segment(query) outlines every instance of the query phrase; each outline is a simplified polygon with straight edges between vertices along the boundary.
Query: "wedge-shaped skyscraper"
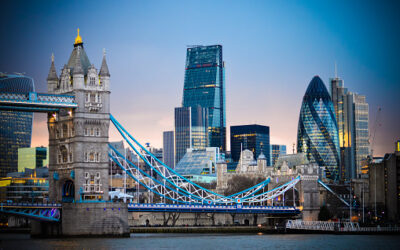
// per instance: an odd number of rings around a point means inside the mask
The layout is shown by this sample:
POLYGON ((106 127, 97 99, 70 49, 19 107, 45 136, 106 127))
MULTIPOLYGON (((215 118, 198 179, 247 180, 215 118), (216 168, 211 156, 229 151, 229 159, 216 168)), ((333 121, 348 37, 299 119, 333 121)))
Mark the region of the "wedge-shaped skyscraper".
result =
POLYGON ((321 166, 325 167, 327 177, 332 179, 337 180, 339 176, 338 173, 340 164, 338 130, 335 116, 335 112, 331 98, 323 82, 319 76, 315 76, 311 81, 303 98, 298 125, 297 151, 305 153, 309 161, 317 163, 321 166))

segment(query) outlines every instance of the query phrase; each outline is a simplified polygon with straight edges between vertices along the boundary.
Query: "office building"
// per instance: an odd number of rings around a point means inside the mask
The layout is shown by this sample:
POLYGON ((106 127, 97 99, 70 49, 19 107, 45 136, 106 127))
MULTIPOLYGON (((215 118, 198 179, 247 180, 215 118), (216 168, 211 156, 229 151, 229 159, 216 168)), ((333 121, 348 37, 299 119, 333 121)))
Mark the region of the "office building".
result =
POLYGON ((387 153, 383 158, 371 160, 369 164, 369 198, 371 210, 375 214, 380 218, 396 223, 400 223, 400 139, 396 143, 394 153, 387 153))
POLYGON ((208 109, 208 147, 217 147, 222 151, 226 151, 226 138, 225 103, 225 86, 224 65, 221 45, 213 45, 211 46, 192 46, 187 49, 187 53, 185 69, 185 75, 182 107, 195 107, 200 106, 208 109))
POLYGON ((31 169, 39 168, 44 167, 48 167, 48 151, 46 147, 34 147, 30 148, 19 148, 18 151, 18 172, 24 172, 26 168, 31 169))
POLYGON ((175 164, 174 159, 174 131, 164 131, 163 134, 163 162, 168 166, 172 168, 174 168, 175 164))
POLYGON ((256 158, 262 153, 264 154, 267 160, 267 165, 269 166, 271 165, 270 144, 270 130, 268 126, 254 124, 250 125, 232 126, 230 127, 231 137, 231 155, 232 159, 236 162, 240 159, 240 155, 241 151, 247 149, 253 152, 256 158))
POLYGON ((365 175, 363 169, 364 163, 369 154, 369 109, 365 96, 350 92, 344 85, 343 80, 335 76, 336 78, 330 79, 330 87, 332 100, 334 107, 337 121, 340 147, 341 164, 340 167, 340 178, 343 180, 358 178, 365 175))
POLYGON ((317 163, 320 167, 325 167, 326 177, 335 180, 339 179, 340 151, 337 125, 334 108, 331 98, 323 82, 319 76, 315 76, 311 81, 307 89, 302 102, 298 126, 297 143, 297 153, 305 153, 308 160, 312 163, 317 163))
POLYGON ((181 107, 175 108, 175 132, 174 130, 175 138, 175 167, 185 154, 186 154, 186 150, 190 148, 195 149, 205 149, 208 144, 208 133, 207 129, 208 119, 208 109, 198 106, 194 107, 181 107))
MULTIPOLYGON (((5 177, 9 173, 18 171, 18 148, 31 146, 32 125, 33 113, 29 112, 6 111, 0 110, 0 177, 5 177)), ((27 93, 34 91, 34 82, 32 78, 26 76, 18 75, 0 74, 0 92, 27 93)))
POLYGON ((284 155, 286 155, 286 145, 281 145, 274 144, 270 145, 270 153, 272 162, 272 166, 276 165, 275 164, 275 163, 279 157, 279 156, 284 155))

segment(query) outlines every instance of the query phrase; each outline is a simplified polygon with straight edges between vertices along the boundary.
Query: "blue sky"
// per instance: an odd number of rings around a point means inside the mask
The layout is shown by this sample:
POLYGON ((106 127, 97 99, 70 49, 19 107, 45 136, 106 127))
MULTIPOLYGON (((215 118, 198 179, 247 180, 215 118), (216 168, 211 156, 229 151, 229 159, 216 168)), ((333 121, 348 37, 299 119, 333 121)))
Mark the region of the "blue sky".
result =
MULTIPOLYGON (((81 34, 88 57, 96 67, 100 67, 103 47, 107 49, 107 59, 111 75, 112 94, 111 111, 141 142, 150 142, 159 148, 162 144, 162 130, 173 130, 173 109, 180 105, 182 98, 186 45, 222 44, 226 66, 226 92, 227 126, 254 123, 271 126, 271 143, 287 144, 289 152, 296 141, 298 117, 302 98, 308 84, 314 75, 319 75, 328 87, 330 77, 334 77, 334 62, 338 64, 338 74, 344 81, 349 90, 365 95, 370 106, 370 128, 374 125, 377 108, 382 107, 380 125, 377 129, 374 149, 377 154, 393 151, 395 140, 400 139, 400 81, 398 76, 400 52, 400 4, 387 1, 150 1, 7 1, 2 3, 0 61, 0 72, 23 72, 34 78, 38 93, 47 91, 46 79, 50 64, 51 52, 55 53, 55 63, 58 70, 66 63, 72 50, 77 27, 81 28, 81 34)), ((47 129, 44 114, 36 114, 34 126, 33 145, 47 145, 47 129)), ((119 140, 114 130, 110 132, 111 140, 119 140)))

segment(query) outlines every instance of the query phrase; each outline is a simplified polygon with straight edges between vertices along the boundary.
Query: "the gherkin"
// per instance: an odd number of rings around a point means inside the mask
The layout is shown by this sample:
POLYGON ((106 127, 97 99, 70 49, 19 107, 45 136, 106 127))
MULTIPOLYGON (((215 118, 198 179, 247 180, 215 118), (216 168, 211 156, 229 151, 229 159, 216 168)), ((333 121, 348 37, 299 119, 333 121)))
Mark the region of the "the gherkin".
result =
POLYGON ((314 162, 321 166, 325 167, 327 177, 331 179, 337 180, 339 176, 338 173, 340 164, 338 131, 334 108, 329 94, 323 82, 319 76, 315 76, 311 81, 303 98, 298 125, 297 146, 297 151, 305 153, 310 162, 314 162))

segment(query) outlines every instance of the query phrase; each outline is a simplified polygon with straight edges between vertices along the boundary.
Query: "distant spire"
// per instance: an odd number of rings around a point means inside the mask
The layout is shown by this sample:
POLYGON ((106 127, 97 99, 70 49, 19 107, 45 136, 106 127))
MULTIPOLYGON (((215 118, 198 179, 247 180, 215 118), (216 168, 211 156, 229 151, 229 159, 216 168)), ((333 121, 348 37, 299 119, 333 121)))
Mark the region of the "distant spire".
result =
POLYGON ((56 70, 54 63, 54 53, 52 53, 51 60, 51 65, 47 79, 48 80, 58 80, 58 78, 56 70))
POLYGON ((339 78, 337 76, 337 64, 335 60, 335 78, 339 78))
POLYGON ((101 76, 107 76, 109 77, 110 75, 108 67, 106 60, 106 51, 107 50, 103 49, 103 57, 101 66, 99 74, 101 76))
POLYGON ((78 47, 74 49, 77 49, 77 53, 76 60, 75 64, 73 68, 73 72, 74 76, 76 74, 81 74, 83 75, 84 73, 81 62, 80 53, 80 49, 82 48, 78 47))

